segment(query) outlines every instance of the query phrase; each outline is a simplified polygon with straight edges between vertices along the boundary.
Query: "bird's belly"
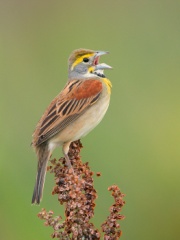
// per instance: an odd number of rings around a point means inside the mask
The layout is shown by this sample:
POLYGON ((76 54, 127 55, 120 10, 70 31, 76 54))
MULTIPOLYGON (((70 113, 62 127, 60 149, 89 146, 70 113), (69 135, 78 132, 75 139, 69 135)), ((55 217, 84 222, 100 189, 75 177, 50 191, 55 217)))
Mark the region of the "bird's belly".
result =
POLYGON ((105 96, 107 97, 100 98, 98 102, 93 105, 76 120, 68 125, 66 128, 56 135, 50 140, 51 149, 63 144, 63 143, 70 142, 77 140, 88 134, 91 130, 97 126, 104 116, 108 108, 109 104, 109 96, 105 96))

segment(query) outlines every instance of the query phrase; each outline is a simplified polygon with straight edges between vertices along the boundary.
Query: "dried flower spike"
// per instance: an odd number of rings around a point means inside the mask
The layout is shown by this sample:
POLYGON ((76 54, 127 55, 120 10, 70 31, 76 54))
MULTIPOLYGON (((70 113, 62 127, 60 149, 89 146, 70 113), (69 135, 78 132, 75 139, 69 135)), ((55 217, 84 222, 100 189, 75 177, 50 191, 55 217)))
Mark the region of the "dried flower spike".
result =
MULTIPOLYGON (((55 177, 55 185, 52 192, 53 195, 57 195, 60 205, 65 205, 65 218, 63 221, 61 216, 53 217, 53 211, 48 212, 44 209, 42 209, 38 216, 41 219, 45 220, 45 226, 51 226, 54 231, 51 236, 52 238, 56 238, 60 240, 71 240, 80 239, 89 240, 91 239, 96 240, 100 239, 101 235, 99 230, 94 226, 91 220, 94 215, 95 201, 97 197, 97 194, 93 184, 93 173, 90 169, 88 163, 82 163, 80 156, 80 152, 82 145, 80 141, 76 141, 71 144, 69 154, 69 158, 73 167, 74 172, 66 166, 66 162, 64 158, 56 159, 51 160, 51 165, 48 169, 55 177)), ((112 192, 115 202, 110 209, 110 214, 106 221, 102 225, 102 231, 104 234, 104 239, 111 240, 118 239, 121 235, 120 225, 116 222, 124 218, 121 214, 119 214, 123 205, 124 205, 123 196, 124 196, 116 185, 112 185, 108 190, 112 192)))

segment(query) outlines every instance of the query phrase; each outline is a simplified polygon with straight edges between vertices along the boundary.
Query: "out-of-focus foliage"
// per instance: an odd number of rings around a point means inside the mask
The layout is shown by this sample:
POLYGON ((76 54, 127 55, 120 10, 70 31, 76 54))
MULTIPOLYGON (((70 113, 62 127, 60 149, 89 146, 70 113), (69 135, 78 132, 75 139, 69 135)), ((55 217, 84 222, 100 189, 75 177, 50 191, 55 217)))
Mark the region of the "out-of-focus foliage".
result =
MULTIPOLYGON (((150 240, 154 239, 173 240, 179 239, 180 204, 180 140, 180 38, 180 4, 179 0, 115 1, 102 0, 96 1, 54 1, 1 0, 0 5, 0 93, 1 99, 0 103, 1 143, 0 178, 0 239, 7 240, 12 239, 17 240, 24 239, 28 240, 37 239, 48 240, 52 230, 44 227, 42 222, 36 216, 40 209, 44 207, 48 210, 52 208, 58 212, 60 208, 63 215, 63 207, 59 206, 55 196, 50 195, 53 184, 53 178, 48 173, 45 185, 44 197, 40 206, 31 206, 31 196, 35 180, 36 168, 36 157, 30 146, 32 132, 39 118, 49 103, 63 87, 67 79, 67 59, 72 50, 82 47, 97 50, 105 50, 110 51, 110 55, 102 56, 101 61, 113 66, 113 71, 106 71, 106 75, 111 79, 113 85, 111 102, 109 110, 101 124, 90 134, 82 140, 84 147, 82 153, 83 161, 89 161, 93 171, 102 173, 102 177, 95 180, 98 197, 94 223, 98 226, 106 217, 112 201, 106 187, 116 183, 126 195, 126 204, 122 213, 127 217, 121 224, 123 235, 121 239, 150 240)), ((63 156, 59 148, 53 156, 57 157, 63 156)))

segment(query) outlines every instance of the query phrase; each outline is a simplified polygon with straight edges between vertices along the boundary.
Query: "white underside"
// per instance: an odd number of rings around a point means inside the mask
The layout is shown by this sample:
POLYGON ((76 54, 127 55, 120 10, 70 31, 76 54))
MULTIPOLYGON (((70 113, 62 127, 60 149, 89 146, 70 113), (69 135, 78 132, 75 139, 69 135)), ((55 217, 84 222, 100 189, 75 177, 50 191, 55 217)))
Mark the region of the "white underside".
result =
POLYGON ((62 131, 51 139, 49 142, 49 150, 52 151, 57 147, 64 144, 64 143, 68 143, 79 139, 83 137, 88 134, 91 130, 97 126, 104 116, 107 110, 108 109, 110 96, 106 92, 98 101, 98 102, 93 105, 81 116, 75 121, 68 126, 62 131))

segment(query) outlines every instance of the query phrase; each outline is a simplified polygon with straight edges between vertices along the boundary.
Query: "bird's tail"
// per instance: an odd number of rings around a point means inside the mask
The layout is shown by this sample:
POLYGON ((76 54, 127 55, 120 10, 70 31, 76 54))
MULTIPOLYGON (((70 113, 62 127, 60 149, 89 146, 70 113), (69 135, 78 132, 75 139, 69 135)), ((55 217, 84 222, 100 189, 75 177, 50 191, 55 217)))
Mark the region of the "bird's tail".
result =
POLYGON ((50 157, 50 151, 48 150, 48 146, 49 145, 45 144, 37 148, 38 161, 38 165, 36 178, 36 182, 34 188, 34 190, 32 198, 32 204, 39 204, 42 198, 44 185, 46 173, 47 164, 50 157))

